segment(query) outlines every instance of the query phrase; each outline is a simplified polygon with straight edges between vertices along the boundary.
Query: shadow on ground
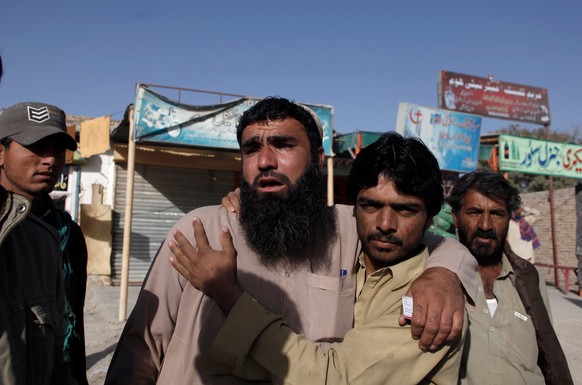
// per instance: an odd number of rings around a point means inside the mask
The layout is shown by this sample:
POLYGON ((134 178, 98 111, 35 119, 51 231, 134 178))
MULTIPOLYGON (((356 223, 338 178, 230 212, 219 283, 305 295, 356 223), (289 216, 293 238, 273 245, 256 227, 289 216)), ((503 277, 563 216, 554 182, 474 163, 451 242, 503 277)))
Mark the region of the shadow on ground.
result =
POLYGON ((573 298, 565 297, 564 299, 577 306, 581 308, 582 308, 582 298, 573 298))
POLYGON ((114 351, 117 343, 113 343, 113 344, 103 350, 99 352, 94 353, 86 357, 87 369, 89 369, 98 362, 114 351))

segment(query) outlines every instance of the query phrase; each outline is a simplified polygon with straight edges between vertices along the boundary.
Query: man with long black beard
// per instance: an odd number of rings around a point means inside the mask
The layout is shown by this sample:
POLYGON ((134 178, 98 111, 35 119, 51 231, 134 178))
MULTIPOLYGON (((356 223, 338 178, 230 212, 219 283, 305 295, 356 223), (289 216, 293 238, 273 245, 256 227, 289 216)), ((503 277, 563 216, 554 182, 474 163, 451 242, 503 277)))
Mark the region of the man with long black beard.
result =
POLYGON ((519 193, 501 174, 483 170, 466 174, 457 181, 448 199, 461 243, 468 247, 478 263, 480 285, 474 306, 467 305, 469 320, 469 331, 466 338, 461 367, 461 384, 499 384, 504 383, 516 385, 553 384, 572 384, 567 363, 551 323, 551 318, 544 279, 532 264, 513 253, 506 239, 512 211, 517 210, 521 204, 519 193))
POLYGON ((246 238, 251 247, 260 257, 263 264, 274 268, 280 263, 286 264, 290 267, 301 265, 311 256, 311 263, 319 263, 314 258, 320 257, 323 262, 325 254, 308 253, 306 249, 310 240, 310 233, 321 223, 333 223, 333 211, 326 205, 320 170, 313 164, 298 180, 294 186, 285 175, 272 171, 268 171, 259 175, 251 185, 243 178, 241 185, 241 206, 240 221, 246 238), (283 197, 266 194, 262 196, 257 192, 258 184, 258 177, 264 177, 275 178, 287 186, 287 195, 283 197), (269 233, 269 237, 264 236, 269 233))
MULTIPOLYGON (((340 340, 353 326, 356 262, 360 250, 352 207, 339 205, 329 208, 325 204, 319 173, 324 161, 321 125, 312 110, 283 98, 268 98, 259 102, 243 114, 237 126, 237 136, 241 149, 244 186, 241 218, 220 206, 198 208, 187 214, 169 232, 154 261, 120 339, 106 378, 106 384, 237 384, 248 382, 230 375, 211 375, 206 368, 210 347, 225 319, 222 311, 213 300, 196 289, 172 267, 170 248, 178 231, 186 235, 191 244, 197 245, 192 229, 204 225, 208 242, 212 248, 219 250, 229 232, 238 253, 236 275, 241 288, 252 295, 273 313, 282 315, 291 329, 316 342, 331 342, 340 340)), ((442 267, 434 267, 423 274, 412 289, 415 296, 415 313, 413 317, 413 333, 417 333, 423 346, 435 348, 449 338, 455 338, 462 328, 463 296, 459 281, 452 272, 442 267)), ((470 293, 473 275, 469 273, 476 264, 464 247, 450 244, 439 247, 440 258, 433 252, 432 266, 443 266, 471 278, 463 282, 470 293)), ((252 366, 242 376, 250 381, 266 378, 265 373, 252 366)))

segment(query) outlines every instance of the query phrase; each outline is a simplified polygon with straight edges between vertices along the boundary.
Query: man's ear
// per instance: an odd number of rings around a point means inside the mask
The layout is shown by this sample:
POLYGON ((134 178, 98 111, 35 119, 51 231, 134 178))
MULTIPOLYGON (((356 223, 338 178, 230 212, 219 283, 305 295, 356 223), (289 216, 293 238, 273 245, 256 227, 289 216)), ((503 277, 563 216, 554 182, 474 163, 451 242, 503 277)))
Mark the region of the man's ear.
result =
POLYGON ((452 210, 452 215, 454 222, 455 227, 458 228, 458 226, 457 222, 458 222, 456 213, 453 211, 452 210))
POLYGON ((324 166, 325 156, 324 150, 322 146, 319 146, 317 150, 317 155, 318 163, 321 170, 324 166))
POLYGON ((0 166, 1 168, 4 164, 4 158, 6 149, 4 145, 0 144, 0 166))

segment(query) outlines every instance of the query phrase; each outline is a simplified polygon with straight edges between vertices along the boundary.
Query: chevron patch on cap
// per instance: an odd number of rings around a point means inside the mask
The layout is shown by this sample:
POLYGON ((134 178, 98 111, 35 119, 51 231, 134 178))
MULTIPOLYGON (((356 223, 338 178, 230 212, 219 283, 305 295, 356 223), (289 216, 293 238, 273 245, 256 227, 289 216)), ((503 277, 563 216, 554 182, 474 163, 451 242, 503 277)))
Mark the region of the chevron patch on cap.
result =
POLYGON ((40 123, 41 123, 50 119, 50 115, 49 112, 48 107, 44 106, 44 107, 35 108, 30 106, 27 106, 28 115, 28 119, 33 122, 40 123))

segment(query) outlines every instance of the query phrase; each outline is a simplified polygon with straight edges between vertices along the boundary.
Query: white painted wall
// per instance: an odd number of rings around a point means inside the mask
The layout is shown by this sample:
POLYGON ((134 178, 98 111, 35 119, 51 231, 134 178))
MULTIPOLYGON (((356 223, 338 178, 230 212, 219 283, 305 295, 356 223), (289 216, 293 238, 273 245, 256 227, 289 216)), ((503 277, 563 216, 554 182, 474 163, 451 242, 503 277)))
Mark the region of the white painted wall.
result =
POLYGON ((103 185, 103 204, 109 205, 113 208, 114 203, 115 169, 115 165, 113 159, 113 149, 103 154, 91 156, 85 164, 81 165, 81 177, 79 199, 79 204, 90 204, 92 197, 92 185, 97 183, 103 185))

